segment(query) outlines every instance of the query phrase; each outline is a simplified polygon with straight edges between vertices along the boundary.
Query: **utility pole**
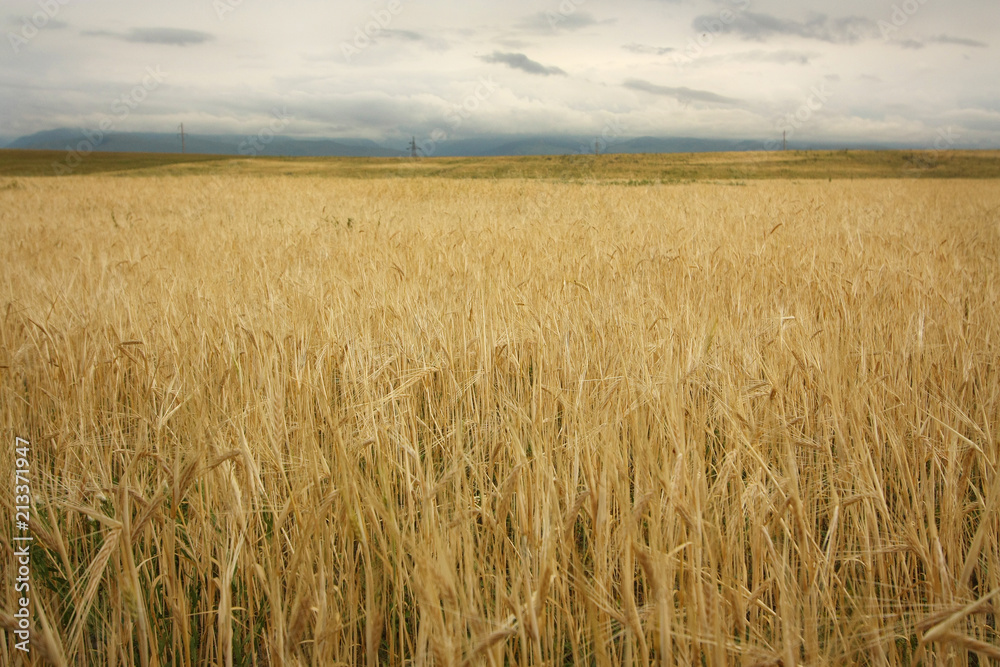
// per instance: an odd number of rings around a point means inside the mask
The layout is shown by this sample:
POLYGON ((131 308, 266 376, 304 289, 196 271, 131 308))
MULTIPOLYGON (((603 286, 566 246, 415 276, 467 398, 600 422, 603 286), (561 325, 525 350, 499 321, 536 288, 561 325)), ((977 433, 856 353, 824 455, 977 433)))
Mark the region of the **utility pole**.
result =
POLYGON ((182 122, 179 127, 180 131, 180 135, 182 144, 182 154, 186 153, 186 137, 184 129, 184 125, 182 122))
POLYGON ((419 158, 418 151, 420 150, 416 143, 415 136, 411 138, 410 149, 410 157, 414 159, 419 158))
POLYGON ((786 151, 787 149, 787 130, 783 132, 783 136, 782 151, 786 151))

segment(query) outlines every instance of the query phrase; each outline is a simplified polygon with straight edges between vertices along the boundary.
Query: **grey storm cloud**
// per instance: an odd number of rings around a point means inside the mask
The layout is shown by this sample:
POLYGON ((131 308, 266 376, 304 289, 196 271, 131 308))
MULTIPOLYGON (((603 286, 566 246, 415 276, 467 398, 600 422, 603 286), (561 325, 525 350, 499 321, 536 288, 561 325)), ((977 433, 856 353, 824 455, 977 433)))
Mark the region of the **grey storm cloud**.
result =
POLYGON ((832 43, 852 44, 879 35, 876 24, 869 19, 857 16, 833 18, 823 14, 814 14, 804 21, 784 19, 770 14, 750 12, 735 13, 729 21, 722 21, 718 15, 701 15, 692 22, 695 30, 736 34, 746 39, 762 41, 775 36, 792 36, 832 43))
POLYGON ((518 24, 521 29, 537 32, 551 32, 564 30, 568 31, 581 29, 601 23, 589 12, 577 10, 572 12, 551 11, 539 12, 526 18, 518 24))
POLYGON ((85 31, 83 35, 115 38, 132 43, 159 44, 183 46, 193 44, 201 44, 213 40, 213 35, 202 31, 173 28, 135 28, 125 33, 119 33, 108 31, 85 31))
POLYGON ((189 132, 256 132, 271 120, 269 111, 280 99, 295 116, 286 133, 301 137, 368 138, 402 148, 411 139, 443 128, 451 138, 491 134, 572 133, 587 137, 613 117, 622 121, 623 136, 771 137, 778 113, 794 113, 812 85, 834 86, 824 75, 840 74, 835 101, 804 123, 797 140, 925 146, 949 123, 962 135, 961 144, 1000 148, 1000 59, 994 58, 996 0, 887 0, 883 3, 757 0, 546 0, 542 2, 471 2, 460 8, 448 2, 391 2, 339 3, 293 0, 278 3, 196 0, 201 9, 185 17, 174 2, 0 0, 6 55, 0 53, 0 140, 58 128, 97 127, 115 100, 139 84, 140 68, 151 62, 170 72, 170 91, 155 91, 115 130, 173 132, 182 121, 189 132), (453 111, 480 94, 481 75, 503 81, 495 95, 453 124, 453 111), (363 60, 346 62, 342 46, 355 43, 358 29, 367 37, 363 60), (63 7, 42 27, 25 28, 41 7, 63 7), (220 19, 215 10, 224 4, 237 8, 220 19), (308 30, 289 17, 309 17, 308 30))
POLYGON ((975 48, 989 48, 989 44, 981 41, 965 38, 954 37, 946 35, 941 35, 932 39, 933 42, 945 44, 951 44, 967 46, 975 48))
POLYGON ((629 43, 621 48, 634 53, 646 55, 656 55, 661 56, 676 51, 676 49, 672 47, 658 47, 635 43, 629 43))
POLYGON ((763 50, 750 51, 723 54, 715 56, 709 56, 696 60, 694 64, 705 67, 715 66, 721 63, 726 64, 754 62, 765 63, 772 63, 782 65, 808 65, 820 55, 813 53, 790 50, 767 51, 763 50))
POLYGON ((926 41, 933 43, 957 45, 975 48, 988 48, 989 44, 981 41, 942 34, 929 39, 926 41))
POLYGON ((413 30, 383 29, 377 36, 383 38, 420 45, 426 48, 436 51, 447 51, 450 47, 449 42, 444 39, 413 30))
POLYGON ((808 65, 817 54, 786 50, 779 50, 781 51, 767 52, 755 51, 741 56, 742 59, 760 62, 768 62, 780 64, 789 64, 808 65))
POLYGON ((921 49, 930 44, 936 44, 955 45, 976 48, 989 48, 989 44, 981 41, 942 34, 936 36, 923 39, 910 38, 897 42, 902 48, 911 49, 921 49))
POLYGON ((384 29, 378 34, 385 37, 400 39, 404 41, 420 42, 425 40, 425 36, 418 32, 410 30, 396 30, 384 29))
POLYGON ((480 60, 489 63, 506 65, 514 69, 518 69, 531 74, 547 76, 552 75, 558 75, 565 76, 566 72, 560 68, 552 66, 546 66, 530 59, 525 54, 517 53, 507 53, 498 51, 489 55, 481 56, 480 60))
POLYGON ((663 96, 671 97, 683 103, 696 102, 723 105, 733 105, 738 104, 739 100, 719 95, 715 93, 683 87, 670 87, 657 85, 644 80, 630 79, 623 84, 627 89, 663 96))
MULTIPOLYGON (((27 16, 8 15, 6 22, 13 27, 23 25, 31 22, 31 17, 27 16)), ((47 22, 43 25, 48 29, 64 29, 68 27, 68 23, 54 18, 49 18, 47 22)))

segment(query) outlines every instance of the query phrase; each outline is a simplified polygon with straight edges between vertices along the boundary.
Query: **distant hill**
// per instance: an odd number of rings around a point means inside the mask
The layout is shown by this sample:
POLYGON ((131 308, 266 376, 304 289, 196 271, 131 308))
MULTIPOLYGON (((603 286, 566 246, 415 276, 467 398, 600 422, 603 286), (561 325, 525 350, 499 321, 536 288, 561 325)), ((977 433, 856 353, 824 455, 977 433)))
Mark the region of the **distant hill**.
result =
POLYGON ((668 153, 728 152, 739 152, 761 150, 764 142, 747 140, 739 141, 703 139, 693 138, 670 138, 642 137, 608 145, 607 152, 622 154, 668 153))
POLYGON ((473 138, 449 140, 433 145, 428 142, 419 142, 427 151, 428 155, 444 157, 514 156, 547 155, 567 155, 585 152, 589 138, 577 137, 500 135, 473 138))
MULTIPOLYGON (((607 153, 626 154, 739 152, 748 152, 774 149, 780 142, 776 140, 767 142, 760 140, 728 140, 693 138, 673 138, 642 137, 609 144, 607 153)), ((885 143, 881 144, 866 142, 839 143, 789 140, 788 150, 842 150, 846 148, 853 150, 876 150, 900 148, 903 146, 885 143)))
MULTIPOLYGON (((275 136, 266 142, 259 138, 233 134, 192 134, 187 136, 186 151, 192 154, 310 157, 398 157, 408 155, 407 141, 400 140, 390 147, 367 139, 347 138, 328 139, 275 136)), ((472 138, 445 140, 436 143, 417 137, 423 155, 430 157, 484 157, 550 155, 569 155, 594 152, 595 136, 575 135, 493 135, 472 138)), ((764 140, 740 140, 645 136, 636 138, 618 137, 601 143, 601 152, 619 154, 737 152, 765 150, 764 140)), ((102 137, 95 150, 102 152, 180 153, 180 139, 176 133, 137 133, 111 132, 102 137)), ((12 140, 3 148, 66 151, 88 141, 84 130, 63 128, 38 133, 12 140)), ((864 149, 902 148, 896 145, 864 143, 841 144, 789 141, 788 148, 797 150, 864 149)))
POLYGON ((497 136, 445 141, 433 146, 428 154, 441 157, 566 155, 593 153, 598 142, 602 153, 638 154, 692 152, 737 152, 763 150, 764 141, 740 140, 717 140, 690 138, 661 138, 651 137, 629 138, 612 138, 607 141, 599 140, 593 136, 578 135, 556 136, 545 135, 511 136, 497 136))
MULTIPOLYGON (((259 138, 230 134, 208 135, 192 134, 186 136, 186 151, 193 154, 291 156, 302 157, 330 156, 335 157, 396 157, 405 154, 400 150, 392 150, 366 139, 331 140, 327 139, 301 139, 282 136, 275 136, 266 142, 259 138)), ((113 132, 105 135, 94 148, 99 152, 179 153, 182 146, 178 134, 164 133, 135 133, 113 132)), ((61 150, 76 149, 80 143, 89 141, 83 129, 58 129, 38 133, 14 140, 5 148, 41 150, 61 150)))

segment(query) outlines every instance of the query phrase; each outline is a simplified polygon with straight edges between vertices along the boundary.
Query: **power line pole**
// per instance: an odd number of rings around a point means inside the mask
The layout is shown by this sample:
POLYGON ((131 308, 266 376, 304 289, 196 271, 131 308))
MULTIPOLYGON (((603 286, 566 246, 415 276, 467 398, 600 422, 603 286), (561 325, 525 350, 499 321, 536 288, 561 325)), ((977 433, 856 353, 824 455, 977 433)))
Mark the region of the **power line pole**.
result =
POLYGON ((787 130, 783 132, 783 136, 782 151, 786 151, 787 149, 787 130))
POLYGON ((410 154, 411 158, 416 159, 418 156, 419 147, 417 145, 415 141, 415 136, 411 138, 410 149, 410 154))
POLYGON ((182 154, 186 153, 186 137, 184 129, 184 125, 182 122, 179 127, 180 131, 180 135, 182 144, 182 154))

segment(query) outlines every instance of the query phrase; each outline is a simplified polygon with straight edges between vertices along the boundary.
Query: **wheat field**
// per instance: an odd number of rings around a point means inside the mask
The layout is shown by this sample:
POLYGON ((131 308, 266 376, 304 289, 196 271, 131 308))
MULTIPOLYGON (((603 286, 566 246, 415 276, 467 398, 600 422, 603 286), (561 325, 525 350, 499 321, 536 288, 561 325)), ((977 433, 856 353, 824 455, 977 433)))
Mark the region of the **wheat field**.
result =
MULTIPOLYGON (((32 441, 32 663, 60 665, 693 665, 986 664, 1000 659, 1000 446, 1000 180, 769 181, 640 186, 534 180, 354 179, 219 174, 214 176, 25 178, 0 182, 0 383, 3 479, 13 470, 15 436, 32 441)), ((0 588, 1 664, 14 664, 14 587, 6 574, 0 588)), ((13 534, 13 490, 4 485, 1 526, 13 534)), ((11 541, 4 538, 0 571, 16 571, 11 541)))

